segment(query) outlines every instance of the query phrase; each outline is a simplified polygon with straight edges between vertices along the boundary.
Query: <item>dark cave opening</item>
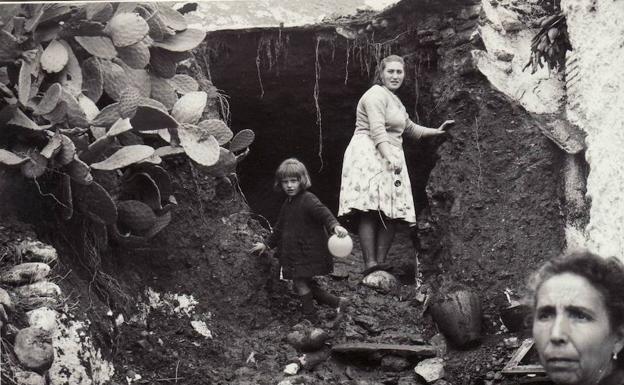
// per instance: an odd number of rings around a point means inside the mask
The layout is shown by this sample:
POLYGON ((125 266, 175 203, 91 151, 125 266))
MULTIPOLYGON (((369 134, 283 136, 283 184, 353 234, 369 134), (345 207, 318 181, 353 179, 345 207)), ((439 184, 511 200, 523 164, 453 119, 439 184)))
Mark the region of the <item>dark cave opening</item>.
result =
MULTIPOLYGON (((296 29, 290 30, 275 29, 242 32, 228 31, 217 32, 208 36, 205 56, 209 62, 210 74, 217 87, 228 96, 232 130, 251 129, 257 134, 249 155, 239 166, 238 171, 241 187, 253 211, 273 221, 283 198, 272 190, 273 174, 280 162, 289 157, 296 157, 306 165, 311 175, 313 185, 311 189, 333 212, 337 212, 343 154, 352 136, 355 123, 355 112, 358 100, 372 83, 376 61, 390 52, 402 55, 406 58, 406 81, 398 93, 412 119, 424 125, 439 124, 437 116, 422 111, 435 111, 430 93, 431 79, 437 68, 435 47, 410 48, 391 44, 384 46, 366 41, 350 41, 336 34, 333 29, 317 30, 296 29)), ((417 210, 426 206, 425 184, 436 160, 436 146, 429 143, 416 143, 407 140, 405 147, 417 210)))

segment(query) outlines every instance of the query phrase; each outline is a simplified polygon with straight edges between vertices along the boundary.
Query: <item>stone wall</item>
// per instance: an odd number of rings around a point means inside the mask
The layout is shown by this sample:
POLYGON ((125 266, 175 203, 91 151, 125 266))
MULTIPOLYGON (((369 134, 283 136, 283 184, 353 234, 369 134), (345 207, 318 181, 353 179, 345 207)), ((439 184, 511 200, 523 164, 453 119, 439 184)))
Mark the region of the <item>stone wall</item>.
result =
POLYGON ((624 235, 624 175, 621 166, 624 162, 624 121, 621 116, 624 105, 624 75, 621 70, 624 66, 624 26, 621 21, 624 17, 624 4, 619 1, 591 1, 561 0, 562 9, 567 18, 568 28, 573 51, 569 53, 567 73, 568 81, 566 112, 569 120, 582 128, 586 135, 587 152, 586 157, 590 170, 587 180, 587 195, 591 202, 589 222, 585 230, 578 234, 577 242, 606 256, 614 255, 624 260, 624 245, 621 241, 624 235))
POLYGON ((493 86, 517 102, 534 115, 544 133, 569 154, 563 173, 563 188, 566 201, 566 240, 568 249, 586 247, 605 256, 614 255, 624 259, 624 247, 620 241, 624 232, 624 211, 620 209, 623 203, 624 176, 619 166, 624 160, 624 142, 623 123, 619 116, 624 103, 624 77, 619 70, 624 64, 624 28, 619 22, 624 14, 624 7, 619 2, 607 2, 562 0, 561 7, 567 19, 568 30, 573 50, 567 52, 565 73, 550 73, 545 67, 532 74, 521 69, 529 60, 531 38, 538 32, 538 19, 546 14, 536 1, 527 1, 518 6, 512 1, 497 1, 483 0, 484 17, 479 30, 486 49, 473 51, 478 68, 486 76, 493 86), (584 140, 565 136, 577 128, 583 131, 584 140))

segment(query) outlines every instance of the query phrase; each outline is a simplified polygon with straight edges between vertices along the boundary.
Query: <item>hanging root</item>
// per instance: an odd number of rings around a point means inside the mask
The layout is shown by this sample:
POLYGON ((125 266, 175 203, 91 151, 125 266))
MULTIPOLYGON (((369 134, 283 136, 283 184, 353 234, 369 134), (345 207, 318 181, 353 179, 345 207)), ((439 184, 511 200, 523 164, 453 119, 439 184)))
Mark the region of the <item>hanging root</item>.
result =
POLYGON ((315 76, 314 97, 316 112, 316 123, 319 130, 319 145, 318 156, 320 160, 321 165, 319 171, 323 170, 323 161, 322 154, 323 146, 322 123, 322 117, 319 102, 319 86, 320 72, 319 49, 321 38, 319 35, 316 39, 315 56, 315 76))
POLYGON ((262 39, 261 39, 258 45, 257 50, 257 54, 256 59, 255 59, 259 84, 261 90, 260 97, 262 99, 264 95, 264 89, 262 81, 261 74, 260 63, 261 65, 260 55, 262 44, 262 39))
POLYGON ((347 39, 346 54, 345 75, 345 77, 344 84, 347 85, 349 72, 349 68, 350 51, 349 42, 347 39))

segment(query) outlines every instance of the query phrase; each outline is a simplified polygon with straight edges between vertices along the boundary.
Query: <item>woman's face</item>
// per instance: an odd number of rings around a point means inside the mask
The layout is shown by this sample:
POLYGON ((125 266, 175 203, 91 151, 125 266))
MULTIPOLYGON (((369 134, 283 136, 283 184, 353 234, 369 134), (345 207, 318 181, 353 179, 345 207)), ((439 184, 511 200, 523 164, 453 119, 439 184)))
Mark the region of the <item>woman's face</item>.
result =
POLYGON ((595 384, 612 370, 612 354, 622 348, 623 339, 621 332, 617 333, 612 329, 602 294, 585 278, 571 273, 563 273, 547 279, 541 286, 536 295, 536 305, 533 328, 533 335, 540 358, 550 378, 557 384, 586 385, 595 384))
POLYGON ((384 70, 382 71, 381 78, 383 86, 384 86, 391 91, 397 90, 401 85, 404 79, 405 75, 404 70, 404 66, 399 62, 388 62, 385 66, 384 70))

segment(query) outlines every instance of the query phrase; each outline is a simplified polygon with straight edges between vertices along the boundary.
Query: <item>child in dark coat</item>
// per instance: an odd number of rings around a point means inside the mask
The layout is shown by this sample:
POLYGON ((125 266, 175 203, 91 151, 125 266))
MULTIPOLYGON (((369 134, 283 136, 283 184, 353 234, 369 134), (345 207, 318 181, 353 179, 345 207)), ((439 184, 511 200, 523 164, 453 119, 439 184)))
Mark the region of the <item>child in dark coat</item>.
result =
POLYGON ((303 312, 308 315, 315 312, 313 299, 320 303, 336 308, 345 307, 347 299, 343 297, 337 297, 321 289, 313 279, 314 276, 327 275, 333 271, 333 260, 328 250, 327 243, 328 235, 324 229, 342 238, 348 235, 347 230, 341 226, 328 208, 324 206, 316 196, 307 190, 312 185, 305 165, 296 159, 292 158, 283 161, 276 171, 274 186, 276 190, 284 192, 287 196, 281 208, 276 226, 266 243, 256 243, 250 251, 254 253, 264 253, 268 247, 278 249, 278 257, 284 278, 293 280, 293 284, 302 302, 303 312))

